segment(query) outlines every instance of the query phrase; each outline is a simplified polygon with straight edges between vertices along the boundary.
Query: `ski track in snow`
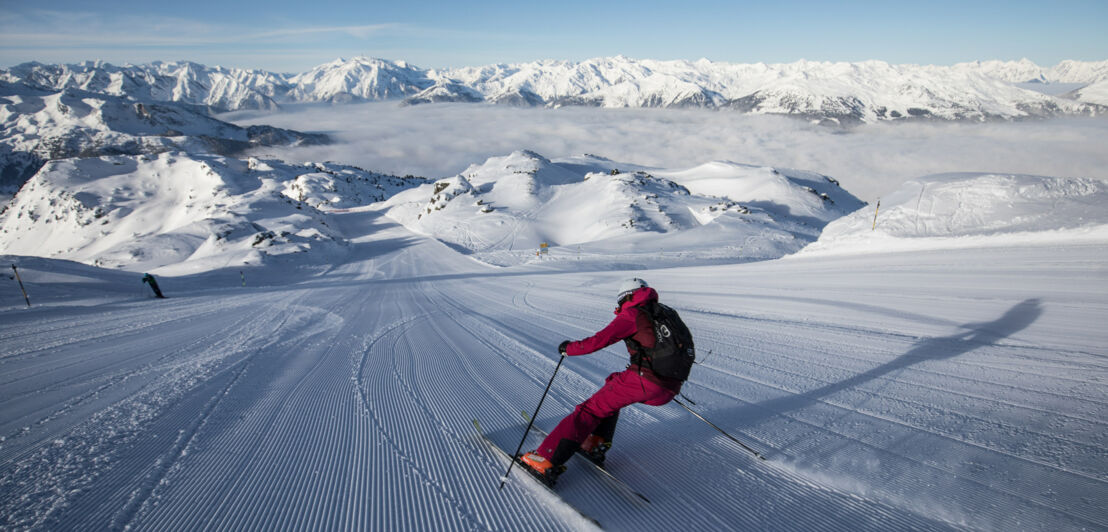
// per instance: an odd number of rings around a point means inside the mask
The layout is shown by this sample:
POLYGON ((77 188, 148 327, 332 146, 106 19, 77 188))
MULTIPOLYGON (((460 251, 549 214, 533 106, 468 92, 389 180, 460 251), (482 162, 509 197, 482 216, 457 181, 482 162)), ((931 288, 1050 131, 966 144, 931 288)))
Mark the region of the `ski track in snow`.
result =
MULTIPOLYGON (((1018 286, 995 280, 976 251, 799 261, 641 272, 684 317, 696 335, 700 360, 684 390, 696 410, 769 458, 762 463, 678 406, 626 408, 608 461, 610 471, 653 501, 646 504, 616 488, 600 474, 575 462, 557 485, 564 503, 515 471, 502 491, 497 484, 508 464, 473 432, 474 417, 501 447, 512 452, 559 358, 554 347, 563 339, 581 339, 608 323, 612 286, 627 273, 489 269, 367 213, 334 214, 348 232, 373 219, 380 235, 358 240, 364 260, 337 266, 324 276, 285 287, 186 290, 171 299, 2 312, 0 337, 0 527, 12 529, 582 530, 594 526, 565 505, 571 504, 609 529, 854 530, 1053 530, 1106 528, 1108 500, 1108 363, 1102 331, 1108 281, 1095 264, 1103 252, 1078 248, 1065 257, 1071 267, 1062 273, 1032 268, 1018 286), (377 254, 374 239, 405 239, 377 254), (924 287, 921 282, 943 273, 945 284, 924 287)), ((620 344, 599 353, 566 359, 535 423, 547 430, 627 362, 620 344)), ((1053 251, 1027 248, 1026 263, 1049 266, 1053 251)), ((523 449, 537 447, 539 435, 532 433, 523 449)))

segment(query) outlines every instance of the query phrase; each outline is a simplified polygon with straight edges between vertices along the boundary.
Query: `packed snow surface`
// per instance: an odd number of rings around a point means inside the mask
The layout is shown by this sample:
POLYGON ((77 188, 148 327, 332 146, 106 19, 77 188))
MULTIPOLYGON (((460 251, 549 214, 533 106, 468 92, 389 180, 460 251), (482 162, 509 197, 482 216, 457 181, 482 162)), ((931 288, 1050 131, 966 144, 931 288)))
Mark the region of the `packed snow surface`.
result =
MULTIPOLYGON (((1108 528, 1108 275, 1103 234, 1066 232, 1083 204, 1095 223, 1103 223, 1102 190, 1084 182, 1007 175, 926 178, 885 199, 877 227, 890 237, 834 254, 804 253, 777 260, 722 265, 695 258, 676 268, 629 267, 624 250, 555 248, 546 258, 495 268, 391 220, 388 205, 316 209, 317 223, 345 245, 327 253, 328 269, 298 267, 312 252, 241 269, 236 263, 158 279, 169 299, 153 300, 138 274, 61 260, 11 255, 33 304, 28 309, 12 272, 0 280, 0 523, 4 529, 288 529, 583 530, 594 526, 566 506, 571 505, 613 530, 1091 530, 1108 528), (697 340, 698 362, 684 388, 691 408, 768 458, 762 462, 676 404, 625 408, 607 461, 610 472, 650 498, 649 504, 628 495, 574 458, 552 497, 515 471, 502 491, 496 488, 508 464, 474 434, 474 418, 500 446, 513 451, 558 361, 558 342, 587 337, 608 323, 620 279, 643 276, 685 319, 697 340), (983 206, 977 221, 943 225, 924 214, 955 215, 954 201, 983 206), (971 236, 973 244, 932 250, 933 234, 971 236), (1032 206, 1010 191, 1036 191, 1032 206), (1053 204, 1071 214, 1035 215, 1053 204), (914 202, 928 208, 915 227, 914 202)), ((627 362, 620 344, 591 355, 564 360, 535 424, 547 430, 627 362)), ((509 181, 458 176, 439 192, 481 190, 517 216, 540 201, 527 195, 493 198, 500 185, 545 194, 579 178, 522 152, 493 165, 526 170, 509 181)), ((700 194, 700 186, 724 194, 708 170, 750 172, 771 183, 772 171, 712 165, 691 178, 680 171, 650 173, 700 194)), ((209 186, 230 186, 219 167, 247 163, 200 157, 187 162, 209 186)), ((80 182, 82 165, 166 165, 169 155, 146 161, 104 158, 74 165, 68 179, 80 182)), ((861 224, 847 215, 840 233, 821 243, 843 242, 861 224)), ((285 197, 276 180, 251 184, 285 197)), ((465 200, 473 219, 491 214, 465 200)))

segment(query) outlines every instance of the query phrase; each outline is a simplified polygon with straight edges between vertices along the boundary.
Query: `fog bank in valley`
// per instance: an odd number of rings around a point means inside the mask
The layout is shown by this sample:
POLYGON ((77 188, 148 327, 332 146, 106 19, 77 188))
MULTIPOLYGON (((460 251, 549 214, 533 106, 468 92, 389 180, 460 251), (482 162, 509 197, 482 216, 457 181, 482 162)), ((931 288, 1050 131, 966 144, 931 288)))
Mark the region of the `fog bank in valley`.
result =
POLYGON ((1101 119, 1069 119, 1008 123, 879 123, 844 129, 815 125, 796 118, 748 115, 727 111, 650 109, 522 108, 476 104, 441 104, 404 107, 392 102, 332 106, 304 106, 271 113, 241 112, 221 116, 240 124, 265 124, 304 131, 324 131, 336 138, 336 144, 288 149, 264 149, 256 153, 296 161, 332 161, 358 165, 370 170, 435 178, 455 175, 473 163, 524 148, 554 158, 590 153, 623 162, 672 168, 697 165, 714 160, 810 170, 833 176, 857 196, 870 202, 895 189, 906 180, 923 175, 946 172, 1001 172, 1108 179, 1108 154, 1103 139, 1108 138, 1108 121, 1101 119))

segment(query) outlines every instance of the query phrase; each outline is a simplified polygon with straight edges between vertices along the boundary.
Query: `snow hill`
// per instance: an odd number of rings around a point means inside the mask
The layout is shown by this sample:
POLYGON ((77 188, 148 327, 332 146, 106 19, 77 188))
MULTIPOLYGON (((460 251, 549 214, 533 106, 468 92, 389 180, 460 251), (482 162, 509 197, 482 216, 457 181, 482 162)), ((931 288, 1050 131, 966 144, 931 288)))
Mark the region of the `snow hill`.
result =
POLYGON ((1027 61, 962 63, 951 67, 890 64, 878 61, 842 63, 800 61, 786 64, 738 64, 717 62, 636 60, 619 56, 575 62, 547 61, 427 71, 403 62, 361 57, 333 61, 301 74, 289 75, 180 63, 160 63, 120 67, 98 62, 64 65, 23 64, 0 72, 0 79, 54 89, 71 88, 146 99, 185 102, 221 110, 270 109, 283 103, 306 102, 341 103, 398 98, 409 104, 453 101, 535 106, 688 107, 725 108, 744 112, 785 114, 850 123, 919 118, 955 120, 1014 119, 1039 116, 1103 114, 1099 101, 1074 92, 1076 100, 1050 96, 1016 86, 1025 82, 1078 84, 1077 89, 1105 79, 1108 63, 1067 61, 1046 69, 1027 61))
POLYGON ((733 261, 773 258, 795 252, 816 238, 825 223, 857 209, 864 203, 840 188, 835 180, 818 174, 719 162, 688 169, 673 170, 639 167, 590 155, 553 161, 533 152, 521 151, 473 165, 460 174, 399 193, 385 203, 388 215, 415 232, 432 236, 489 263, 513 264, 533 259, 541 243, 549 244, 548 252, 563 259, 582 255, 651 254, 656 262, 670 252, 673 260, 688 261, 699 257, 733 261))
POLYGON ((258 265, 288 254, 310 252, 304 263, 325 261, 348 245, 320 210, 359 206, 379 201, 402 189, 424 182, 421 178, 397 178, 342 165, 311 163, 293 165, 274 160, 232 158, 171 152, 150 156, 109 156, 49 161, 0 212, 0 246, 6 253, 70 259, 109 268, 190 272, 231 266, 258 265))
POLYGON ((1108 232, 1108 183, 1094 179, 1002 174, 959 173, 928 176, 909 181, 881 202, 829 223, 817 242, 804 251, 832 253, 884 250, 1002 245, 1029 240, 1055 241, 1103 238, 1108 232))
POLYGON ((231 155, 256 146, 315 144, 329 141, 325 135, 303 133, 266 126, 241 127, 212 118, 201 110, 177 103, 145 101, 70 88, 41 90, 19 83, 0 82, 0 193, 12 193, 47 161, 62 158, 125 154, 150 154, 174 150, 231 155))

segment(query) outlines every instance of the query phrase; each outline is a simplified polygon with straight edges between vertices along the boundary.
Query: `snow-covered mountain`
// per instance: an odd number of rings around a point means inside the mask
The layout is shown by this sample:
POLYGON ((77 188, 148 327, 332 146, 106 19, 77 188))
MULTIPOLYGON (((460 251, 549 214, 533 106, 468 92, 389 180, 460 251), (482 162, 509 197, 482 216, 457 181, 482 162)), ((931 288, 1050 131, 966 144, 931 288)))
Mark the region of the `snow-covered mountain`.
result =
POLYGON ((1060 80, 1050 78, 1053 74, 1050 68, 1042 67, 1025 58, 1017 61, 1003 61, 995 60, 960 63, 954 65, 952 70, 982 74, 988 77, 1011 83, 1025 83, 1032 82, 1047 83, 1060 80))
POLYGON ((816 238, 824 224, 864 205, 830 178, 806 172, 715 162, 689 169, 667 170, 620 163, 590 155, 553 161, 530 151, 520 151, 473 165, 460 174, 399 193, 386 202, 389 216, 416 232, 429 235, 490 263, 509 264, 530 260, 544 242, 555 255, 565 256, 596 252, 605 254, 668 251, 677 254, 685 261, 693 257, 733 260, 769 259, 795 252, 816 238))
POLYGON ((374 173, 350 166, 313 163, 293 165, 274 160, 247 159, 175 152, 152 155, 75 158, 48 162, 0 212, 0 247, 8 253, 69 259, 112 268, 151 269, 168 265, 203 270, 234 264, 261 264, 268 257, 311 251, 313 259, 324 259, 328 252, 346 245, 340 234, 330 227, 320 209, 346 208, 381 201, 397 191, 425 182, 422 178, 402 178, 374 173))
POLYGON ((1108 106, 1108 98, 1105 94, 1104 84, 1108 81, 1108 61, 1087 62, 1066 60, 1052 67, 1042 67, 1026 59, 1018 61, 980 61, 953 65, 954 70, 983 74, 988 77, 1040 92, 1048 91, 1052 94, 1072 101, 1100 106, 1108 106))
POLYGON ((164 63, 119 67, 97 62, 68 65, 23 64, 0 72, 0 79, 56 89, 70 87, 116 95, 191 103, 221 110, 274 108, 282 103, 313 102, 344 103, 371 100, 403 99, 408 104, 436 102, 484 102, 525 106, 684 107, 726 108, 743 112, 785 114, 849 122, 920 118, 954 120, 1014 119, 1065 114, 1102 114, 1105 110, 1095 100, 1058 98, 1016 86, 1026 82, 1075 84, 1075 89, 1103 80, 1108 71, 1108 62, 1065 61, 1047 69, 1028 61, 963 63, 952 66, 893 65, 879 61, 844 63, 800 61, 786 64, 738 64, 707 61, 671 61, 637 60, 619 56, 578 61, 547 61, 428 71, 403 62, 365 58, 339 59, 294 76, 257 71, 206 67, 192 63, 164 63))
POLYGON ((427 72, 401 61, 391 61, 359 57, 348 60, 339 59, 290 78, 291 89, 287 97, 292 101, 347 103, 359 101, 397 99, 415 95, 435 84, 427 76, 427 72))
POLYGON ((641 61, 618 57, 575 62, 551 61, 512 65, 500 65, 451 71, 449 75, 485 94, 488 99, 495 100, 503 95, 529 95, 548 106, 591 105, 610 107, 720 107, 761 114, 783 114, 850 122, 904 119, 915 117, 976 120, 1100 112, 1095 108, 1029 91, 986 75, 987 69, 980 69, 888 64, 877 60, 858 63, 824 63, 803 61, 778 65, 713 63, 709 61, 641 61))
POLYGON ((61 158, 122 154, 139 155, 175 150, 231 155, 248 148, 259 146, 315 144, 328 142, 328 138, 321 134, 307 134, 266 126, 242 127, 215 119, 198 108, 178 103, 141 100, 72 88, 57 90, 36 89, 20 83, 0 82, 0 193, 13 193, 47 161, 61 158))
POLYGON ((1051 67, 1042 67, 1025 58, 1018 61, 980 61, 955 64, 952 69, 980 73, 992 78, 1013 83, 1037 82, 1042 83, 1077 83, 1086 84, 1108 78, 1108 61, 1087 62, 1070 60, 1065 60, 1051 67))
POLYGON ((1108 78, 1106 78, 1070 92, 1067 96, 1078 101, 1086 102, 1108 107, 1108 78))
POLYGON ((429 103, 446 103, 453 102, 474 103, 484 101, 486 97, 476 90, 460 83, 449 81, 438 81, 433 85, 403 100, 403 105, 415 105, 429 103))

